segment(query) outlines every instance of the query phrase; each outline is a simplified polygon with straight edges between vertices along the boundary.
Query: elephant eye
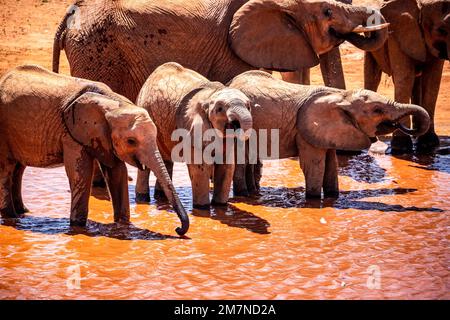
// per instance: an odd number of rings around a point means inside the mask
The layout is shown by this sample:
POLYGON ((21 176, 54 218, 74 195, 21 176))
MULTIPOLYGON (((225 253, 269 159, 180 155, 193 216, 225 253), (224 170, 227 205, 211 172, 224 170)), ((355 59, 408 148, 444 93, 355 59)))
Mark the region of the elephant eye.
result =
POLYGON ((137 144, 137 143, 136 139, 132 138, 128 138, 127 140, 127 144, 130 146, 136 146, 137 144))
POLYGON ((323 12, 326 17, 330 18, 332 15, 332 10, 329 8, 328 8, 323 11, 325 12, 323 12))
POLYGON ((223 112, 223 107, 221 106, 217 108, 217 113, 219 113, 223 112))

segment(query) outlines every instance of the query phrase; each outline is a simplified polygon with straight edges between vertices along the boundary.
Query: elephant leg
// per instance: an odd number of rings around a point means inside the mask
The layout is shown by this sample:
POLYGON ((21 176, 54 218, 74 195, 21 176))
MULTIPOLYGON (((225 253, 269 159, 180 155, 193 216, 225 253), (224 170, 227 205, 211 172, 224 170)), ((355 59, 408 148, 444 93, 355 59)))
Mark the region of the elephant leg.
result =
POLYGON ((326 160, 327 150, 317 148, 307 143, 298 133, 297 138, 297 145, 299 152, 299 158, 300 166, 305 176, 306 192, 305 194, 306 198, 321 198, 321 193, 324 182, 324 177, 326 165, 326 160))
POLYGON ((13 196, 13 175, 16 164, 9 159, 1 157, 0 161, 0 213, 2 218, 17 218, 18 216, 14 207, 13 196))
POLYGON ((88 212, 89 198, 91 190, 94 164, 94 160, 85 149, 73 140, 63 142, 64 164, 69 181, 71 193, 71 205, 70 224, 73 226, 85 226, 87 222, 88 212))
POLYGON ((100 165, 96 160, 95 163, 93 173, 93 185, 91 186, 98 188, 106 188, 106 184, 100 165))
POLYGON ((150 169, 145 169, 147 170, 138 170, 136 185, 135 192, 135 198, 137 203, 149 203, 150 201, 150 194, 149 183, 150 169))
POLYGON ((23 214, 29 212, 29 211, 24 205, 22 197, 22 180, 25 167, 19 163, 17 163, 15 167, 14 172, 12 178, 12 194, 14 205, 15 210, 18 215, 23 214))
POLYGON ((192 186, 193 202, 193 208, 198 209, 208 209, 210 205, 209 193, 210 189, 209 185, 211 172, 213 166, 205 164, 200 165, 192 164, 188 164, 188 169, 191 181, 192 186))
POLYGON ((233 195, 235 196, 239 196, 248 197, 249 193, 247 188, 246 175, 246 164, 236 164, 235 167, 233 179, 233 195))
POLYGON ((338 171, 338 163, 336 154, 336 150, 330 149, 326 153, 326 159, 323 186, 324 197, 333 198, 337 198, 339 195, 338 171))
MULTIPOLYGON (((167 198, 163 190, 163 189, 158 180, 157 180, 155 184, 154 197, 155 199, 162 200, 167 200, 167 198)), ((173 172, 173 168, 174 164, 171 160, 164 160, 164 163, 171 179, 172 179, 173 172)))
POLYGON ((431 63, 427 64, 422 72, 422 101, 421 106, 427 110, 431 120, 429 130, 423 135, 418 138, 417 143, 417 150, 426 152, 431 150, 439 145, 439 138, 435 132, 434 123, 435 108, 440 86, 444 62, 443 60, 436 59, 431 63))
POLYGON ((256 164, 247 164, 246 167, 246 173, 245 171, 246 177, 247 189, 249 193, 249 195, 256 195, 258 192, 257 184, 256 179, 256 164))
MULTIPOLYGON (((397 42, 394 40, 388 39, 389 43, 388 47, 392 70, 392 72, 395 90, 395 101, 402 103, 410 103, 415 79, 415 65, 413 61, 402 52, 397 42)), ((394 154, 408 153, 412 152, 413 144, 410 136, 397 129, 393 134, 391 145, 391 149, 394 154)), ((406 127, 410 127, 411 123, 409 118, 402 120, 402 124, 406 127)))
POLYGON ((381 81, 382 71, 380 67, 376 61, 373 55, 369 52, 365 52, 364 65, 364 88, 370 90, 374 91, 376 92, 381 81))
POLYGON ((102 165, 101 167, 108 187, 112 202, 114 213, 114 221, 118 223, 129 223, 130 219, 129 194, 128 196, 128 174, 126 166, 124 162, 120 162, 119 164, 111 168, 102 165))
POLYGON ((254 172, 255 184, 257 193, 261 192, 260 191, 260 183, 262 176, 263 164, 261 160, 259 159, 258 158, 257 163, 254 168, 254 172))
POLYGON ((320 61, 320 65, 322 76, 325 86, 338 88, 341 89, 346 89, 344 74, 342 66, 340 51, 338 47, 337 47, 326 53, 319 56, 320 61))
POLYGON ((233 178, 235 165, 233 164, 216 164, 214 167, 214 191, 213 193, 212 204, 217 205, 226 205, 228 201, 232 182, 233 178))

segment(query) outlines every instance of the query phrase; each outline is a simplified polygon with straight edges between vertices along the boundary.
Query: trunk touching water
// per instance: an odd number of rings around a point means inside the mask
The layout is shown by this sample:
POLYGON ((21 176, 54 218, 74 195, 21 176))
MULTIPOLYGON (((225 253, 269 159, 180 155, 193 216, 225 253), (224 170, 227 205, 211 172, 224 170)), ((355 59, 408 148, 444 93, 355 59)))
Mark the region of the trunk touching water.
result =
POLYGON ((149 160, 147 165, 144 161, 143 163, 151 169, 155 175, 158 181, 162 187, 167 198, 173 207, 177 214, 181 222, 181 227, 177 227, 176 230, 177 234, 184 235, 188 231, 189 227, 189 218, 177 194, 164 163, 160 154, 157 150, 152 152, 149 160))
POLYGON ((364 7, 349 7, 349 15, 357 17, 354 19, 358 23, 350 33, 341 35, 339 36, 348 41, 360 49, 367 51, 373 51, 378 49, 386 42, 388 35, 388 30, 386 22, 383 16, 376 10, 364 7), (366 37, 358 33, 364 32, 369 35, 366 37), (378 23, 375 25, 372 23, 378 23))

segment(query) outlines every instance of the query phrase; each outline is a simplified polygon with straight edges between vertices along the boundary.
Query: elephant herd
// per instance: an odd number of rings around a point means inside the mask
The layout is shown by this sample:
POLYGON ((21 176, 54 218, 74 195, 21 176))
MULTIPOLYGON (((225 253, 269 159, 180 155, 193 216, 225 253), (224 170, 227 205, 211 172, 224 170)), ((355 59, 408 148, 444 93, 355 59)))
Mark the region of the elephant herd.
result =
MULTIPOLYGON (((22 176, 27 166, 38 167, 65 166, 71 190, 71 226, 85 226, 87 221, 89 197, 95 168, 99 166, 112 200, 115 222, 128 223, 130 218, 127 163, 139 169, 136 185, 136 202, 149 202, 149 175, 152 171, 157 179, 154 197, 168 199, 182 222, 176 230, 181 236, 189 230, 189 219, 172 182, 173 155, 177 145, 172 133, 180 129, 189 133, 195 148, 205 151, 209 146, 195 140, 196 129, 203 134, 212 128, 216 139, 225 145, 228 129, 236 129, 244 135, 231 140, 248 140, 250 135, 260 135, 261 130, 279 130, 278 158, 298 157, 305 179, 307 197, 336 197, 339 193, 336 150, 362 150, 368 148, 377 136, 393 133, 392 151, 412 152, 412 136, 418 136, 416 150, 429 150, 440 143, 434 131, 433 117, 444 61, 449 59, 450 5, 448 0, 386 0, 379 10, 328 0, 252 0, 134 1, 124 2, 103 0, 94 2, 79 0, 70 8, 56 31, 53 54, 53 72, 38 66, 19 66, 0 78, 0 213, 3 218, 15 218, 27 212, 21 197, 22 176), (365 51, 364 76, 365 89, 346 90, 338 46, 346 41, 365 51), (382 72, 392 75, 395 87, 395 102, 376 93, 382 72), (309 86, 309 68, 320 63, 325 86, 309 86), (72 76, 58 75, 61 49, 65 51, 72 76), (259 69, 282 72, 283 81, 259 69)), ((186 162, 192 184, 193 208, 204 209, 212 205, 226 205, 232 185, 234 196, 246 196, 258 192, 262 166, 258 152, 257 163, 215 162, 186 162), (209 196, 211 179, 214 187, 212 201, 209 196)), ((221 151, 225 157, 230 148, 223 147, 221 151)))

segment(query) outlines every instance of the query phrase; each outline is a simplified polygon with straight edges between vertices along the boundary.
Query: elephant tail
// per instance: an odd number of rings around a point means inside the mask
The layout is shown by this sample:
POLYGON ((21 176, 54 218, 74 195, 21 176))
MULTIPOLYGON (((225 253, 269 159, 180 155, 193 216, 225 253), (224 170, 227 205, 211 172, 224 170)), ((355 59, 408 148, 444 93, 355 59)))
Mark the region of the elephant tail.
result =
POLYGON ((71 10, 72 7, 69 7, 69 9, 60 23, 58 27, 54 38, 53 49, 52 71, 58 74, 59 70, 60 57, 60 53, 64 48, 64 42, 67 30, 68 22, 69 22, 69 18, 77 12, 75 10, 71 10))

